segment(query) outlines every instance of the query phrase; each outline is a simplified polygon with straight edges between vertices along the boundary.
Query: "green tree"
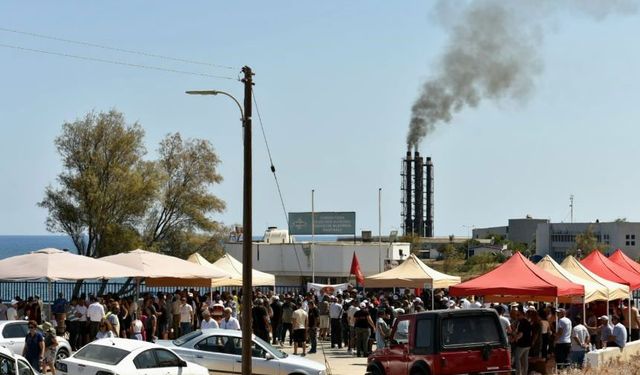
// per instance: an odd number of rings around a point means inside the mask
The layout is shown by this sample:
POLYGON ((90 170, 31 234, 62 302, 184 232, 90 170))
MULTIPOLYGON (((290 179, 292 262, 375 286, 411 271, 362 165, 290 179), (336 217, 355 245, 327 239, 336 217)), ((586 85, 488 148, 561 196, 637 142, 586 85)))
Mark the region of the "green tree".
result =
POLYGON ((442 254, 444 259, 443 264, 443 273, 449 273, 456 270, 459 262, 464 258, 464 256, 457 247, 450 243, 440 247, 438 251, 442 254))
POLYGON ((204 140, 183 140, 179 133, 169 134, 160 144, 159 151, 159 159, 156 164, 160 183, 156 199, 146 218, 146 223, 144 231, 144 239, 147 248, 156 248, 164 252, 170 252, 176 245, 185 241, 187 237, 194 236, 199 233, 207 233, 216 234, 220 233, 220 224, 211 219, 209 215, 222 212, 225 208, 225 203, 207 190, 211 185, 221 182, 222 178, 217 172, 217 167, 220 162, 211 144, 204 140))
POLYGON ((62 159, 64 170, 58 176, 59 187, 46 187, 44 199, 38 204, 48 210, 47 229, 53 232, 62 232, 68 234, 74 242, 79 254, 95 257, 104 256, 106 243, 111 249, 131 250, 124 247, 120 249, 121 244, 117 237, 129 228, 138 226, 151 204, 156 189, 157 179, 154 164, 142 160, 145 153, 143 142, 144 132, 139 124, 126 124, 124 116, 115 110, 105 113, 89 113, 84 118, 62 125, 62 134, 55 139, 56 148, 62 159))
POLYGON ((593 233, 592 226, 590 226, 582 233, 580 233, 575 236, 575 242, 573 246, 569 249, 567 253, 571 255, 575 255, 586 256, 595 250, 597 250, 601 252, 605 252, 609 247, 609 245, 602 243, 598 242, 597 236, 593 233))

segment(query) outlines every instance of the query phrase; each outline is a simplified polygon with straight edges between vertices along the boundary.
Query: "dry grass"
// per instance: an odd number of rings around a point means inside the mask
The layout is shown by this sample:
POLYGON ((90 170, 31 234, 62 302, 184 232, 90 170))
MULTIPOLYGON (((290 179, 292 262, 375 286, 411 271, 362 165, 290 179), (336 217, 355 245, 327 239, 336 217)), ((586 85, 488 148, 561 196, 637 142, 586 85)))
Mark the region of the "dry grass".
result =
POLYGON ((630 361, 620 361, 622 360, 613 361, 604 366, 597 368, 573 369, 563 370, 558 373, 562 375, 633 375, 640 374, 640 357, 635 357, 630 361))

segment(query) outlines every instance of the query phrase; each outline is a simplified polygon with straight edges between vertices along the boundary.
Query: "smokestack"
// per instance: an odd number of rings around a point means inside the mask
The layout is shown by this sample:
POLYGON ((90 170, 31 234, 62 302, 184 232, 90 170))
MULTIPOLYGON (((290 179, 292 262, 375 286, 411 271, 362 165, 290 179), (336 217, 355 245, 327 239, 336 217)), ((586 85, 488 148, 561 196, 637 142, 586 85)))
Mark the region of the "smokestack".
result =
POLYGON ((423 237, 425 236, 424 219, 424 167, 423 160, 418 151, 414 151, 414 169, 415 173, 414 182, 414 223, 413 227, 414 231, 418 236, 423 237))
POLYGON ((431 157, 427 157, 426 162, 426 226, 426 237, 434 237, 434 169, 431 157))
POLYGON ((409 235, 413 233, 413 217, 412 213, 413 209, 412 204, 412 160, 411 151, 407 149, 406 158, 403 163, 404 165, 403 183, 404 189, 404 205, 403 209, 404 227, 404 234, 409 235))

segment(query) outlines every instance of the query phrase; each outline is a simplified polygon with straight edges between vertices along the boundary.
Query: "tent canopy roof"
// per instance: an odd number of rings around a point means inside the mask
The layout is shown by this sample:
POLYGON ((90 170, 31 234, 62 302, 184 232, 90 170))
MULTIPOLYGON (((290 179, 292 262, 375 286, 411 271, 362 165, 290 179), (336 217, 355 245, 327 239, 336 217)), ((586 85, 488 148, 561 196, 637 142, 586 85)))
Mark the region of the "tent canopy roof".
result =
POLYGON ((584 279, 591 280, 607 288, 609 300, 622 299, 627 298, 629 294, 629 288, 627 285, 616 283, 601 277, 598 275, 592 272, 583 265, 573 256, 570 255, 565 258, 561 264, 562 267, 569 272, 584 279))
POLYGON ((565 296, 584 296, 584 286, 572 283, 566 280, 553 275, 537 266, 524 257, 521 253, 517 252, 504 263, 487 273, 466 282, 450 288, 450 294, 455 296, 478 295, 516 296, 520 295, 556 297, 565 296))
POLYGON ((584 301, 585 303, 597 300, 609 300, 608 288, 592 280, 585 279, 574 274, 565 269, 548 255, 546 255, 543 259, 538 262, 537 266, 558 277, 563 278, 568 281, 577 284, 583 285, 585 289, 584 301))
POLYGON ((374 287, 395 287, 422 288, 431 285, 432 289, 445 288, 461 283, 461 277, 449 275, 436 271, 425 264, 412 253, 405 261, 398 266, 390 270, 377 274, 365 277, 365 285, 367 288, 374 287))
MULTIPOLYGON (((212 266, 224 271, 230 275, 230 279, 224 279, 212 280, 211 286, 242 286, 243 274, 243 264, 232 256, 228 254, 223 255, 222 257, 212 264, 198 253, 196 252, 189 257, 188 261, 202 265, 207 267, 212 266)), ((275 285, 275 276, 271 274, 252 269, 252 286, 258 286, 275 285)))
POLYGON ((617 249, 608 259, 617 264, 635 273, 640 274, 640 264, 636 262, 626 255, 621 249, 617 249))
POLYGON ((138 249, 131 251, 117 254, 101 258, 100 259, 105 261, 130 267, 142 271, 142 276, 148 278, 200 279, 225 278, 230 278, 229 274, 221 270, 214 266, 206 267, 175 257, 138 249))
POLYGON ((141 272, 135 269, 107 262, 97 259, 52 248, 47 248, 32 252, 28 254, 19 255, 0 260, 0 280, 27 280, 46 279, 51 281, 60 280, 103 279, 138 276, 141 272))
POLYGON ((581 260, 581 263, 592 272, 608 280, 627 285, 633 290, 640 288, 640 274, 630 271, 608 259, 598 250, 593 250, 588 256, 581 260))

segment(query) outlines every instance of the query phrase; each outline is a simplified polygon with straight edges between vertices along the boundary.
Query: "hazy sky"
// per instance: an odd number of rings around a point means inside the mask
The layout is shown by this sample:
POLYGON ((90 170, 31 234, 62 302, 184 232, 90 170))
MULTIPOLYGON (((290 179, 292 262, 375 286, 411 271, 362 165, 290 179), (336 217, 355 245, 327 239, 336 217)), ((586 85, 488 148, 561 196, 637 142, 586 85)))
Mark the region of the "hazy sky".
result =
MULTIPOLYGON (((233 67, 229 69, 191 64, 46 39, 0 30, 0 199, 0 234, 45 234, 46 211, 36 206, 48 184, 55 184, 62 165, 52 143, 63 123, 73 121, 92 110, 103 111, 115 108, 144 127, 149 158, 154 157, 158 143, 167 133, 179 131, 185 137, 210 139, 221 159, 224 182, 212 190, 228 204, 226 212, 215 218, 229 224, 242 222, 242 135, 237 106, 225 97, 194 97, 183 94, 186 89, 221 89, 243 98, 242 84, 236 80, 243 64, 254 68, 256 97, 288 211, 311 210, 311 189, 315 189, 316 211, 356 211, 358 230, 378 230, 378 188, 382 188, 382 233, 401 228, 400 170, 412 105, 423 82, 437 74, 437 64, 450 37, 445 28, 450 20, 434 16, 434 1, 336 1, 174 2, 4 1, 0 3, 0 28, 233 67), (5 45, 233 78, 228 79, 188 75, 102 63, 15 49, 5 45)), ((575 221, 613 220, 621 217, 640 222, 638 159, 640 63, 640 15, 615 15, 598 20, 565 10, 544 21, 536 48, 543 70, 532 78, 533 89, 526 101, 482 101, 477 108, 465 109, 421 143, 420 152, 432 156, 435 167, 435 235, 468 235, 464 225, 487 226, 504 225, 508 219, 527 215, 559 221, 569 221, 569 195, 575 195, 575 221)), ((258 117, 254 109, 254 234, 259 234, 268 226, 285 227, 286 223, 269 165, 258 117)), ((460 11, 461 2, 449 2, 453 14, 460 11)))

